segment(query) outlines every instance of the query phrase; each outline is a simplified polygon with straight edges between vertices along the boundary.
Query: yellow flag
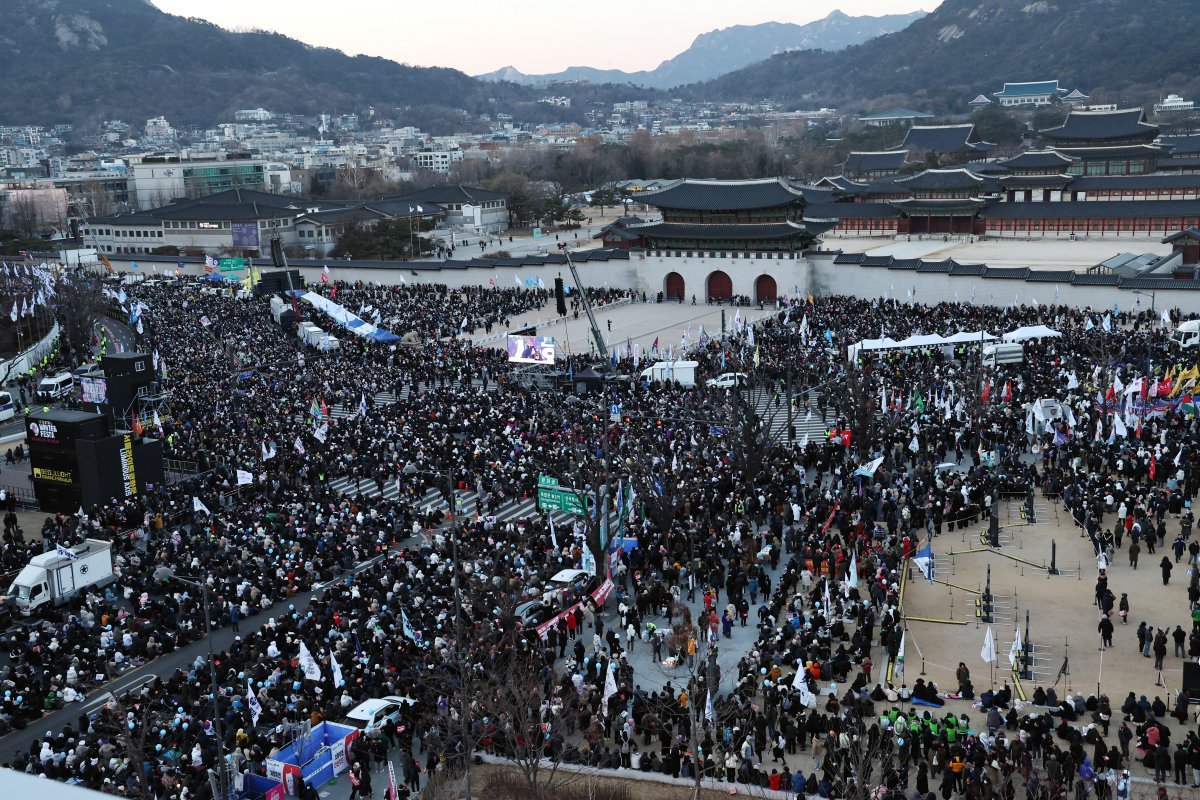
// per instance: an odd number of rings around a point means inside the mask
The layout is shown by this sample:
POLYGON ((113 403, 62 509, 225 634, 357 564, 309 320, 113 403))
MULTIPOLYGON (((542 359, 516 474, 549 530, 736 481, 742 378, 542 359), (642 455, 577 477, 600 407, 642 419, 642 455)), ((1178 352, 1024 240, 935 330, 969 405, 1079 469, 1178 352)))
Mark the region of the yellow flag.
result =
POLYGON ((759 349, 757 346, 754 353, 753 360, 755 367, 758 367, 760 363, 760 356, 759 349))

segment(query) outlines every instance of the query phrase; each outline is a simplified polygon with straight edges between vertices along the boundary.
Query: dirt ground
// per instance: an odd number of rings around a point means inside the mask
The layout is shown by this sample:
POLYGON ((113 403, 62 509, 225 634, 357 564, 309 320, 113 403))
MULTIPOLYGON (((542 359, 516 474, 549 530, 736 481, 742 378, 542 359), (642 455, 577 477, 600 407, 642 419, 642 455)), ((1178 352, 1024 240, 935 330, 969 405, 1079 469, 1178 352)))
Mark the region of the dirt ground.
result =
POLYGON ((1190 631, 1187 558, 1176 565, 1168 547, 1179 529, 1177 520, 1168 518, 1167 547, 1151 555, 1143 550, 1137 570, 1130 568, 1126 550, 1118 550, 1108 571, 1110 588, 1118 599, 1126 592, 1132 606, 1127 626, 1114 614, 1113 648, 1103 650, 1097 628, 1101 613, 1093 600, 1098 567, 1090 542, 1079 533, 1060 504, 1038 497, 1035 502, 1036 522, 1028 525, 1021 517, 1018 502, 1001 502, 1002 547, 991 553, 979 540, 986 525, 978 524, 965 531, 944 532, 932 542, 937 566, 932 586, 918 571, 910 572, 904 599, 907 627, 905 681, 911 686, 922 671, 944 691, 956 690, 955 671, 960 661, 969 667, 976 692, 1003 685, 1008 678, 1009 650, 1018 626, 1023 638, 1027 626, 1034 645, 1035 679, 1023 681, 1025 692, 1031 696, 1035 687, 1057 685, 1058 694, 1105 692, 1117 707, 1129 691, 1172 702, 1181 682, 1184 659, 1173 656, 1171 642, 1161 676, 1139 652, 1135 629, 1142 620, 1171 631, 1177 624, 1190 631), (980 658, 987 627, 976 614, 976 601, 990 577, 992 593, 997 597, 992 628, 998 660, 991 667, 980 658), (1164 586, 1159 564, 1166 553, 1174 566, 1169 586, 1164 586), (1056 565, 1062 574, 1048 575, 1052 541, 1057 543, 1056 565), (950 625, 916 618, 951 620, 950 625), (1058 675, 1065 660, 1068 668, 1058 675))

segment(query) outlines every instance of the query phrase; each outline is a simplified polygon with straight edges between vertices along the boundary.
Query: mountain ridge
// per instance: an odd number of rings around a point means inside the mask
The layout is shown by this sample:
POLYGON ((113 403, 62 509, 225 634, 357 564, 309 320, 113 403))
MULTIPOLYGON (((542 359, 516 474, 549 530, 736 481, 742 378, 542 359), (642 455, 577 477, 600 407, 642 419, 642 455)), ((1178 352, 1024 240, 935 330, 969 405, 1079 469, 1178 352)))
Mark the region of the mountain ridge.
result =
POLYGON ((903 28, 924 16, 926 12, 873 16, 850 16, 836 9, 822 19, 804 24, 769 22, 753 25, 736 25, 699 34, 685 51, 662 62, 653 70, 630 71, 573 66, 555 73, 528 75, 510 66, 474 77, 486 81, 505 81, 534 86, 573 81, 586 81, 594 83, 625 83, 659 89, 663 89, 711 79, 762 60, 770 55, 787 50, 806 49, 837 50, 903 28))
POLYGON ((813 101, 827 104, 903 95, 961 108, 974 93, 998 91, 1005 81, 1060 80, 1060 85, 1088 92, 1099 87, 1115 94, 1131 85, 1180 86, 1192 80, 1200 69, 1200 51, 1190 45, 1188 26, 1162 24, 1179 14, 1174 0, 971 0, 946 0, 935 10, 904 29, 833 53, 812 51, 785 53, 707 82, 682 88, 684 96, 728 100, 767 97, 786 102, 813 101))

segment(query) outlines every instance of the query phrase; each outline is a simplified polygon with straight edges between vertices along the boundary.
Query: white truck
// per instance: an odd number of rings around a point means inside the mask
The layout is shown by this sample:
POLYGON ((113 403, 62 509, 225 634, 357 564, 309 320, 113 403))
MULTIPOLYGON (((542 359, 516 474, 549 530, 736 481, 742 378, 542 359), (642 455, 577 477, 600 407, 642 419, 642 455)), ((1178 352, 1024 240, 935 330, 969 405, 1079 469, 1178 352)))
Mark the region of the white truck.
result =
POLYGON ((693 361, 677 360, 679 361, 660 361, 643 370, 640 375, 642 379, 652 381, 677 382, 684 387, 695 387, 695 372, 699 362, 693 361))
POLYGON ((997 343, 985 345, 982 351, 982 362, 985 367, 994 368, 999 365, 1017 363, 1022 363, 1024 358, 1024 349, 1021 343, 1013 342, 1011 343, 997 343))
POLYGON ((27 617, 33 609, 48 603, 59 605, 67 602, 84 590, 91 587, 102 587, 115 581, 111 542, 89 539, 83 543, 69 548, 75 555, 74 559, 54 550, 35 556, 17 576, 9 590, 9 594, 17 610, 27 617))
POLYGON ((1176 330, 1172 332, 1169 338, 1177 346, 1185 349, 1200 346, 1200 320, 1194 319, 1182 321, 1176 330))

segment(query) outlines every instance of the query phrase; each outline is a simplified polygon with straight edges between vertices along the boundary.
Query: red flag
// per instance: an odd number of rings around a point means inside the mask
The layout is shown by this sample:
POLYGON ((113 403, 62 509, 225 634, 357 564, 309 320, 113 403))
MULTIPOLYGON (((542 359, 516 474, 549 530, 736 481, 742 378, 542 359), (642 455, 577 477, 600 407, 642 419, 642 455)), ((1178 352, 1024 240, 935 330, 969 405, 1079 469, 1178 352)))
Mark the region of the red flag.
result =
POLYGON ((333 284, 331 290, 331 299, 336 299, 337 294, 338 292, 338 288, 337 284, 333 284))
POLYGON ((1149 475, 1151 480, 1155 480, 1157 471, 1156 458, 1157 457, 1153 456, 1151 462, 1149 466, 1149 475))
POLYGON ((1111 403, 1115 397, 1115 389, 1111 384, 1106 391, 1105 396, 1105 404, 1111 403))
POLYGON ((1143 378, 1141 385, 1141 398, 1144 404, 1147 399, 1149 390, 1149 385, 1153 379, 1149 378, 1143 378))
POLYGON ((325 401, 321 397, 319 405, 322 415, 327 416, 329 415, 328 407, 325 401))
POLYGON ((321 276, 321 282, 327 284, 330 282, 329 273, 329 269, 326 264, 323 269, 321 276))
POLYGON ((843 429, 840 433, 842 444, 848 448, 851 444, 851 431, 848 429, 843 429))
POLYGON ((134 435, 140 436, 143 432, 143 426, 135 410, 132 414, 132 425, 131 425, 134 435))
POLYGON ((1135 438, 1140 439, 1142 427, 1141 417, 1138 417, 1135 432, 1135 438))
POLYGON ((1003 402, 1008 403, 1012 401, 1011 381, 1006 381, 1005 385, 1003 390, 1002 397, 1003 402))
POLYGON ((981 401, 986 404, 989 401, 991 392, 991 383, 990 381, 984 385, 981 396, 981 401))

